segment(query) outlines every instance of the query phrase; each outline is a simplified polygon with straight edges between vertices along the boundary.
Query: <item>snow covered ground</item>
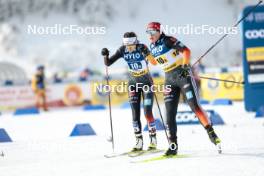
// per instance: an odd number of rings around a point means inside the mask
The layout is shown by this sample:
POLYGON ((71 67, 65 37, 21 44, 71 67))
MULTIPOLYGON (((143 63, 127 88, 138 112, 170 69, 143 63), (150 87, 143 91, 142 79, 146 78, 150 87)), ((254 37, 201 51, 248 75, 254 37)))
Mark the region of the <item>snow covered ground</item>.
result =
MULTIPOLYGON (((203 106, 208 109, 214 108, 222 117, 226 124, 222 126, 215 126, 216 131, 222 140, 223 154, 217 154, 215 147, 210 143, 206 133, 201 125, 188 125, 178 127, 179 149, 179 154, 186 154, 189 156, 185 158, 170 159, 145 163, 131 163, 143 158, 149 158, 150 156, 143 156, 135 158, 130 158, 126 156, 107 159, 103 155, 112 152, 111 144, 106 140, 110 134, 108 111, 83 111, 79 109, 72 109, 44 112, 39 115, 17 116, 13 116, 9 114, 3 114, 0 118, 0 128, 4 128, 10 135, 14 142, 10 143, 0 143, 0 150, 4 151, 5 156, 0 158, 0 176, 7 176, 86 176, 122 176, 126 175, 141 176, 179 176, 183 175, 208 176, 221 176, 225 175, 240 176, 264 176, 264 118, 254 119, 254 113, 245 112, 242 103, 236 103, 232 106, 203 106), (90 123, 97 134, 96 136, 82 137, 68 137, 76 123, 90 123)), ((114 108, 113 112, 115 148, 116 152, 123 152, 131 149, 134 143, 130 109, 122 109, 114 108)), ((158 144, 159 148, 163 149, 167 148, 166 138, 163 131, 158 131, 158 144)), ((148 140, 148 134, 144 132, 145 146, 147 148, 148 140)), ((182 104, 179 109, 181 110, 187 108, 182 104)), ((146 120, 142 120, 144 125, 146 120)))

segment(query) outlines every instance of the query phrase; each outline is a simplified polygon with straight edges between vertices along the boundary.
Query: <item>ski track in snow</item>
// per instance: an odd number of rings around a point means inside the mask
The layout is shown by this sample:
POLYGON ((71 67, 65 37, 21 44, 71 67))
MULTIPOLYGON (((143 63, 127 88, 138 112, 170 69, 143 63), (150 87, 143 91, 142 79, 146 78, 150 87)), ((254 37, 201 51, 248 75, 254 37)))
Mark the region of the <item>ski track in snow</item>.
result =
MULTIPOLYGON (((189 155, 185 158, 170 159, 145 163, 131 163, 134 161, 145 159, 159 154, 156 154, 132 158, 125 156, 113 158, 105 158, 103 154, 112 153, 111 144, 106 140, 110 133, 108 111, 102 111, 86 112, 79 109, 71 109, 63 111, 53 111, 34 116, 14 117, 9 114, 5 114, 0 117, 0 128, 5 128, 14 141, 11 143, 0 143, 0 148, 4 153, 4 157, 0 157, 0 176, 16 176, 20 175, 29 176, 69 176, 73 175, 80 176, 117 176, 121 175, 154 176, 175 176, 187 175, 220 176, 224 175, 241 176, 262 176, 264 173, 264 119, 254 119, 254 113, 248 113, 244 111, 242 103, 236 103, 232 106, 214 106, 213 107, 223 118, 226 124, 222 126, 215 126, 215 130, 222 141, 223 154, 218 154, 213 144, 211 144, 205 131, 201 125, 178 126, 178 133, 179 153, 189 155), (76 137, 72 138, 68 137, 71 131, 76 123, 90 123, 96 132, 98 136, 82 137, 76 137)), ((115 150, 117 152, 124 152, 129 150, 133 146, 134 142, 133 130, 131 124, 131 114, 130 109, 120 110, 116 107, 113 111, 115 150)), ((158 144, 159 148, 166 149, 167 145, 166 139, 163 131, 158 131, 158 144)), ((144 143, 146 149, 148 142, 148 134, 144 131, 144 143)), ((179 110, 186 108, 184 105, 180 105, 179 110)), ((203 106, 207 109, 212 109, 212 106, 207 106, 203 106)), ((142 117, 143 125, 145 122, 142 117)))

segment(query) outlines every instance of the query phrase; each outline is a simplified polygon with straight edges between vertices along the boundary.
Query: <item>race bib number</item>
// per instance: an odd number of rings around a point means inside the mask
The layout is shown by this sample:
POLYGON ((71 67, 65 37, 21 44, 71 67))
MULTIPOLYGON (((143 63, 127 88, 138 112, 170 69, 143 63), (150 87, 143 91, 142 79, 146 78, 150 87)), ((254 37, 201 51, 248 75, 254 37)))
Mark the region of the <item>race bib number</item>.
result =
POLYGON ((164 57, 159 57, 155 60, 160 64, 164 64, 168 62, 168 60, 164 57))
POLYGON ((142 69, 142 65, 141 62, 132 62, 134 63, 129 63, 129 68, 132 70, 137 70, 142 69))

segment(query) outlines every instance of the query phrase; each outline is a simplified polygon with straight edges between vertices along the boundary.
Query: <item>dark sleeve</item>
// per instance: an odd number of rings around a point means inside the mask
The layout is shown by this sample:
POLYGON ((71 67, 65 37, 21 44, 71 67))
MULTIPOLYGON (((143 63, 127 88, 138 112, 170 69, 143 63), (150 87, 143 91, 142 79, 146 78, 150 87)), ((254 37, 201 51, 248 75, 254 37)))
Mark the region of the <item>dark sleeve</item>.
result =
POLYGON ((186 49, 188 48, 181 42, 175 38, 170 36, 166 36, 164 39, 164 42, 167 47, 175 49, 180 52, 182 52, 186 49))
POLYGON ((139 46, 138 46, 140 50, 144 57, 148 56, 150 53, 150 52, 147 46, 143 44, 139 44, 139 46))
POLYGON ((109 56, 105 56, 104 59, 105 65, 110 66, 111 65, 120 58, 123 57, 123 48, 124 50, 123 46, 119 48, 115 53, 116 54, 113 54, 110 58, 109 56))

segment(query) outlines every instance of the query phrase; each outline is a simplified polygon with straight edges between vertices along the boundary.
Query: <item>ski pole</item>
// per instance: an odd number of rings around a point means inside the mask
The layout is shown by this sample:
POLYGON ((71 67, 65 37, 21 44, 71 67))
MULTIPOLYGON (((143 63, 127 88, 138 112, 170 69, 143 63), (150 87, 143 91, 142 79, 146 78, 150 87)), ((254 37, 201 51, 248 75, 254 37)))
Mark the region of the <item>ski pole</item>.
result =
MULTIPOLYGON (((169 139, 169 137, 167 133, 165 124, 161 111, 158 100, 157 96, 155 92, 153 92, 154 96, 158 109, 160 117, 162 121, 162 123, 166 137, 169 144, 170 144, 169 139)), ((152 76, 150 74, 149 65, 148 67, 148 62, 145 60, 147 68, 148 74, 151 80, 152 84, 154 84, 154 82, 152 76)))
MULTIPOLYGON (((242 82, 234 81, 230 80, 222 79, 215 78, 202 76, 198 76, 199 78, 204 79, 213 80, 217 81, 228 82, 233 83, 240 84, 244 85, 245 84, 243 80, 242 82)), ((192 77, 194 78, 193 75, 192 77)))
MULTIPOLYGON (((110 123, 111 131, 111 135, 112 149, 114 153, 114 139, 113 130, 112 115, 111 100, 111 92, 112 91, 108 92, 108 99, 109 113, 110 123)), ((109 85, 109 77, 108 68, 109 67, 105 66, 106 80, 108 87, 109 85)))

